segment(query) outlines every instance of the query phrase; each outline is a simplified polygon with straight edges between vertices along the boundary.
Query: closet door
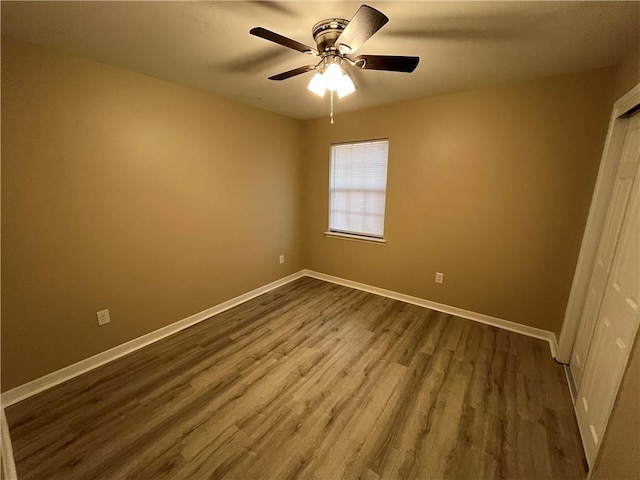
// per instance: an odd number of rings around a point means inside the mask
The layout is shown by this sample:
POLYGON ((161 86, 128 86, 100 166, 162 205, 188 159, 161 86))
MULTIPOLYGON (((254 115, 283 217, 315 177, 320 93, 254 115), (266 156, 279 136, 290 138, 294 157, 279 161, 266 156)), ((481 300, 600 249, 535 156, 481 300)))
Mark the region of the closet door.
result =
POLYGON ((580 324, 571 354, 570 367, 576 386, 580 389, 592 341, 594 331, 600 311, 612 265, 614 254, 618 245, 623 221, 629 200, 630 194, 640 155, 640 114, 636 114, 628 120, 624 144, 618 165, 615 182, 604 225, 603 230, 587 292, 585 303, 581 313, 580 324))
POLYGON ((639 308, 640 296, 640 175, 636 174, 622 229, 605 289, 605 293, 597 320, 594 334, 577 397, 576 411, 588 461, 592 463, 602 438, 628 359, 640 320, 639 308))

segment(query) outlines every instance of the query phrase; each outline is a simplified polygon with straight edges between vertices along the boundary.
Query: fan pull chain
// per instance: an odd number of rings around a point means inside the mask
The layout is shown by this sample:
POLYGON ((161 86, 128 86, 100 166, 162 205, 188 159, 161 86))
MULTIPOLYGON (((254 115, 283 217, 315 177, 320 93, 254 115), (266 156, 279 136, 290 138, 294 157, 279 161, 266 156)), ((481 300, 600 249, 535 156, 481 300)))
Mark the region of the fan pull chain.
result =
POLYGON ((334 124, 334 92, 335 91, 331 90, 330 95, 330 123, 333 124, 334 124))

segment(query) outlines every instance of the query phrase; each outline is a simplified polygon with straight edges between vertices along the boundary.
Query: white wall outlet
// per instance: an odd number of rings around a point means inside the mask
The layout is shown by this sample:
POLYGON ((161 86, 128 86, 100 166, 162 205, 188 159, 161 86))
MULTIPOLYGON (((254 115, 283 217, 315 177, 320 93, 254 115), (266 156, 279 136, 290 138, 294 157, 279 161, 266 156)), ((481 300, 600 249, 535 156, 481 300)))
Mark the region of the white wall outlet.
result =
POLYGON ((285 257, 283 254, 279 256, 279 262, 280 264, 284 264, 285 262, 285 257))
POLYGON ((443 284, 444 274, 440 272, 436 272, 435 277, 435 283, 436 283, 443 284))
POLYGON ((100 326, 102 326, 108 323, 110 323, 110 318, 109 311, 110 310, 107 309, 100 311, 99 310, 96 314, 99 327, 100 326))

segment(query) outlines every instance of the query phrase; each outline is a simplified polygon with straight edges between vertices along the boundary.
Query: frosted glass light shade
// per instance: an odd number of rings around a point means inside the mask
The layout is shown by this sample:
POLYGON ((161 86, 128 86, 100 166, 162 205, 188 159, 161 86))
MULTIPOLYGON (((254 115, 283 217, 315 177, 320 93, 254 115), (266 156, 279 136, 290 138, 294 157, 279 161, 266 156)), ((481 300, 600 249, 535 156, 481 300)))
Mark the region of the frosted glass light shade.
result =
POLYGON ((343 76, 343 72, 339 64, 333 63, 326 68, 324 75, 325 87, 329 90, 333 91, 337 90, 340 84, 341 80, 343 76))
POLYGON ((309 83, 307 88, 312 92, 321 97, 323 97, 326 90, 325 81, 323 74, 318 72, 314 75, 309 83))
POLYGON ((312 92, 321 97, 325 94, 326 90, 337 91, 338 97, 342 98, 352 93, 356 90, 355 84, 349 74, 343 71, 341 67, 337 64, 332 64, 327 67, 325 71, 316 73, 312 78, 307 87, 312 92))
POLYGON ((340 80, 337 91, 339 98, 342 98, 352 93, 356 90, 356 86, 348 73, 344 73, 340 80))

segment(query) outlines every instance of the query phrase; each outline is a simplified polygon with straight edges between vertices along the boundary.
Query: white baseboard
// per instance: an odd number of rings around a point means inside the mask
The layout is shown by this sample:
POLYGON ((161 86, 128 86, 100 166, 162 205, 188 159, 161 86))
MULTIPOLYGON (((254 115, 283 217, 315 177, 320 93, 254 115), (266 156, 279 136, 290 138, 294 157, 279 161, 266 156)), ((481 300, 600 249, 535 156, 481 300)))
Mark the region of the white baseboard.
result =
MULTIPOLYGON (((551 353, 552 357, 558 361, 558 350, 559 352, 558 340, 556 334, 552 332, 546 331, 545 331, 549 336, 548 340, 551 353)), ((558 362, 561 363, 563 362, 558 362)))
POLYGON ((451 306, 341 278, 305 269, 251 291, 203 311, 88 358, 2 393, 0 402, 5 406, 10 406, 43 391, 119 358, 236 306, 265 293, 302 277, 306 276, 360 290, 457 316, 547 341, 550 347, 551 353, 555 359, 557 348, 557 341, 555 333, 451 306))
POLYGON ((284 285, 304 276, 304 271, 300 271, 275 281, 183 319, 127 342, 27 383, 2 393, 1 402, 4 407, 9 406, 77 376, 94 369, 182 330, 274 289, 284 285))
POLYGON ((557 357, 556 356, 558 345, 555 333, 545 330, 486 315, 439 303, 361 283, 310 270, 304 269, 303 275, 375 294, 449 314, 486 324, 517 333, 547 341, 553 358, 557 357))

